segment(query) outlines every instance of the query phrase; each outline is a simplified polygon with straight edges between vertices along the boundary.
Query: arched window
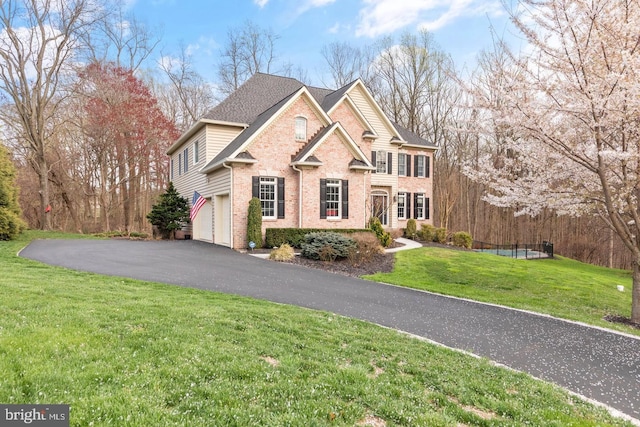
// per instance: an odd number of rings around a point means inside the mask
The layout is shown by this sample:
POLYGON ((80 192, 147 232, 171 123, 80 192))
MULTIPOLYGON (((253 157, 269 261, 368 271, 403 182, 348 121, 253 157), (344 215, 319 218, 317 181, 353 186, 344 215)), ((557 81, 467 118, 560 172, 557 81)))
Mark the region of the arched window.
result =
POLYGON ((307 139, 307 120, 305 117, 299 116, 295 118, 295 139, 299 141, 306 141, 307 139))

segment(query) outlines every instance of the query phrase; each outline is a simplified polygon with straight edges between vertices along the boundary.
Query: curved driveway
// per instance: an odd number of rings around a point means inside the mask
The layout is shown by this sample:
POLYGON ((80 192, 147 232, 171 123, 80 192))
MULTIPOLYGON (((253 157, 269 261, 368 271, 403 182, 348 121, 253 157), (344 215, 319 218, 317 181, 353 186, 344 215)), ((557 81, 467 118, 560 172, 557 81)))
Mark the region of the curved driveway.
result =
POLYGON ((73 269, 166 283, 246 296, 327 311, 365 320, 427 338, 450 347, 461 349, 560 385, 574 392, 610 406, 636 420, 640 419, 640 339, 538 315, 342 276, 289 264, 270 262, 210 244, 193 241, 54 240, 39 240, 33 242, 21 252, 21 256, 73 269))

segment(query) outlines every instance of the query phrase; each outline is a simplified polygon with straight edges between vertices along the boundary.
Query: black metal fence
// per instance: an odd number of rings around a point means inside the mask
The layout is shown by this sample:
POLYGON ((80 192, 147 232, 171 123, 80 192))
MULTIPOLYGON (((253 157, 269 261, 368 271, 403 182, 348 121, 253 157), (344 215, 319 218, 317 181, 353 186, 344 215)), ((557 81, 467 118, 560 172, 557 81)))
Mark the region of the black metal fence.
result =
POLYGON ((478 241, 474 241, 472 247, 473 250, 495 254, 497 255, 523 259, 552 258, 554 253, 553 243, 546 241, 536 244, 518 244, 520 243, 502 245, 478 241))

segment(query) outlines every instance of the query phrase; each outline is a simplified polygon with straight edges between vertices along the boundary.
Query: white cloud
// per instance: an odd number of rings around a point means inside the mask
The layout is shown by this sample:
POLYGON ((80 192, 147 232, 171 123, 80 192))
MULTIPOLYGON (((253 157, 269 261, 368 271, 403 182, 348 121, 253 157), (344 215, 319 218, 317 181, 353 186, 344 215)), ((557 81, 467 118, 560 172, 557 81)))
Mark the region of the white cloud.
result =
POLYGON ((359 13, 359 22, 355 32, 357 36, 375 37, 393 32, 406 26, 419 23, 420 27, 433 31, 450 24, 459 18, 463 17, 489 13, 494 14, 501 9, 499 0, 403 0, 401 6, 398 0, 364 0, 362 8, 359 13))
POLYGON ((267 4, 270 1, 268 0, 254 0, 254 3, 260 7, 260 8, 264 8, 267 4))

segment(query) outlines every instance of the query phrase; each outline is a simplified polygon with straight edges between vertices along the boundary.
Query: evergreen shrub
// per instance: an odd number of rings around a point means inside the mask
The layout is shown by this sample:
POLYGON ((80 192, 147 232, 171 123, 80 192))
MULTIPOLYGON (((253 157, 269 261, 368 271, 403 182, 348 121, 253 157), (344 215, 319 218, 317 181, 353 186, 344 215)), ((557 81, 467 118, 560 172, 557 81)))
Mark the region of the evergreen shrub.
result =
POLYGON ((344 258, 348 257, 350 252, 356 245, 354 239, 335 232, 317 232, 307 234, 302 245, 301 255, 307 258, 326 261, 332 261, 338 258, 344 258))

